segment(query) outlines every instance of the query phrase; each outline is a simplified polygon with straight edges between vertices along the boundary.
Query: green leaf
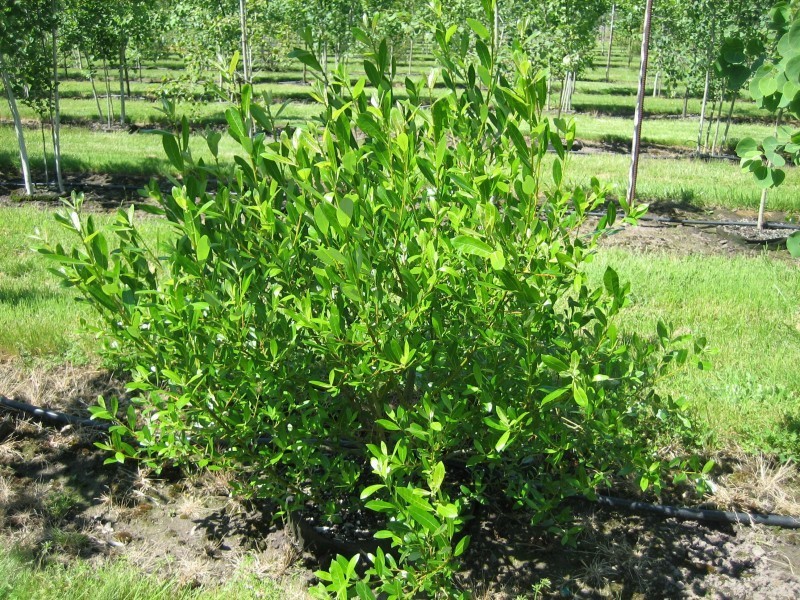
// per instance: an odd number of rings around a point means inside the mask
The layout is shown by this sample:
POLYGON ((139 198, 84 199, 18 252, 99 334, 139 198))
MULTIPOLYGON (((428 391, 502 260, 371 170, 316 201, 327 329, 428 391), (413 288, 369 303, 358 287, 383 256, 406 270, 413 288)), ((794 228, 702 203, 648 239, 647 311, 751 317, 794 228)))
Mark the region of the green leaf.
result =
POLYGON ((355 588, 359 600, 376 600, 376 597, 365 581, 361 580, 356 583, 355 588))
POLYGON ((432 471, 430 478, 429 483, 430 490, 434 493, 440 489, 445 477, 445 468, 444 464, 440 460, 435 466, 432 471))
POLYGON ((586 410, 589 406, 589 402, 587 394, 585 390, 581 387, 576 386, 573 392, 573 396, 577 405, 586 410))
POLYGON ((796 18, 792 24, 790 29, 785 35, 787 40, 786 43, 789 49, 793 50, 796 53, 800 52, 800 19, 796 18))
POLYGON ((605 272, 603 280, 605 288, 610 294, 614 296, 618 295, 619 291, 619 278, 616 272, 610 267, 608 267, 605 272))
POLYGON ((456 546, 454 550, 454 556, 457 557, 464 553, 471 539, 469 535, 466 535, 460 539, 456 546))
POLYGON ((307 50, 298 48, 297 48, 289 53, 289 58, 295 58, 313 70, 319 73, 323 73, 323 68, 313 54, 307 50))
POLYGON ((235 140, 240 142, 247 137, 247 132, 241 114, 235 108, 228 108, 225 113, 226 120, 229 126, 229 133, 235 140))
POLYGON ((167 134, 162 136, 162 144, 165 152, 171 164, 179 171, 183 171, 184 167, 184 160, 176 139, 173 135, 167 134))
POLYGON ((361 493, 360 498, 363 500, 367 498, 373 494, 377 491, 384 488, 386 486, 382 484, 377 484, 366 487, 361 493))
POLYGON ((470 236, 464 235, 459 235, 452 239, 453 246, 456 250, 464 253, 478 256, 484 258, 489 258, 495 250, 492 247, 480 240, 470 236))
POLYGON ((215 131, 210 131, 206 137, 206 141, 210 151, 212 155, 215 159, 218 157, 219 145, 222 136, 219 132, 215 131))
POLYGON ((787 237, 786 243, 787 249, 792 257, 796 258, 800 258, 800 231, 796 231, 787 237))
POLYGON ((540 405, 544 406, 558 399, 564 395, 569 389, 568 387, 563 387, 565 388, 560 388, 548 394, 541 400, 540 405))
POLYGON ((439 529, 441 525, 437 519, 430 513, 415 505, 411 505, 407 509, 412 519, 429 532, 434 533, 439 529))
POLYGON ((375 512, 392 512, 396 511, 397 507, 395 505, 383 500, 372 500, 364 504, 366 508, 375 512))
POLYGON ((498 271, 503 270, 506 264, 506 260, 502 249, 498 248, 490 255, 491 264, 493 269, 498 271))
POLYGON ((784 73, 786 77, 789 81, 789 83, 796 84, 800 79, 800 53, 787 61, 785 68, 784 73))
POLYGON ((466 18, 467 23, 476 35, 488 43, 491 39, 491 34, 490 30, 479 21, 471 18, 466 18))
POLYGON ((737 155, 741 158, 748 158, 754 155, 760 156, 761 152, 758 143, 753 138, 747 137, 740 140, 735 149, 737 155))
POLYGON ((536 185, 535 181, 531 175, 527 175, 523 181, 522 186, 523 192, 528 195, 533 195, 536 191, 536 185))
POLYGON ((399 431, 402 429, 398 425, 391 421, 386 419, 377 419, 376 423, 388 431, 399 431))
POLYGON ((642 476, 639 483, 641 489, 644 493, 650 485, 650 481, 648 477, 646 476, 642 476))
POLYGON ((554 182, 556 186, 560 188, 563 176, 562 165, 560 160, 556 159, 553 163, 552 168, 552 173, 554 182))
POLYGON ((321 204, 317 204, 314 209, 314 221, 316 225, 319 229, 323 236, 326 236, 329 230, 330 225, 329 221, 321 204))
POLYGON ((495 445, 495 450, 500 453, 506 446, 509 440, 511 433, 508 429, 501 436, 495 445))
POLYGON ((448 519, 454 519, 458 518, 459 514, 458 509, 455 504, 450 503, 445 505, 437 505, 436 510, 437 514, 443 518, 448 519))
POLYGON ((758 87, 760 92, 762 96, 770 96, 777 91, 777 78, 773 75, 768 75, 761 78, 758 83, 758 87))
POLYGON ((745 61, 746 57, 744 51, 744 44, 741 39, 735 38, 729 38, 724 41, 721 50, 722 58, 728 63, 732 65, 739 65, 745 61))
POLYGON ((558 372, 568 371, 570 366, 558 358, 548 355, 543 355, 541 358, 543 363, 550 368, 558 372))
POLYGON ((200 263, 204 263, 207 259, 209 255, 210 251, 210 244, 209 239, 207 235, 203 235, 198 241, 196 250, 197 258, 200 263))

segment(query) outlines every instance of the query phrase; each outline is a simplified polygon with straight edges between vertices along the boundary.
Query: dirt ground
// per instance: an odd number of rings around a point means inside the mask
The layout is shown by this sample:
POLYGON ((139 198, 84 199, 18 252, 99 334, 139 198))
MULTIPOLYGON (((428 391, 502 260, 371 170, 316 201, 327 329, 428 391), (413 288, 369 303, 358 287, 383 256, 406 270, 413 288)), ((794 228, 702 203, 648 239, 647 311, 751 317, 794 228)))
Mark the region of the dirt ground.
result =
MULTIPOLYGON (((192 585, 217 583, 242 569, 279 582, 289 597, 303 598, 315 571, 343 544, 341 539, 320 540, 320 536, 306 527, 272 522, 270 506, 235 499, 225 476, 162 473, 159 477, 130 465, 103 466, 105 455, 92 446, 100 434, 89 429, 40 423, 13 411, 0 409, 0 539, 10 540, 48 561, 69 561, 78 556, 94 562, 122 556, 148 572, 159 573, 192 585)), ((576 548, 562 547, 559 539, 529 526, 524 516, 513 512, 478 513, 468 526, 473 539, 462 582, 480 598, 533 598, 537 588, 545 598, 800 598, 800 530, 684 522, 608 510, 580 500, 572 505, 575 524, 584 527, 576 548)), ((763 458, 719 457, 721 476, 716 477, 717 493, 709 502, 725 509, 771 512, 800 516, 800 478, 791 466, 780 467, 763 458)), ((69 414, 88 416, 87 408, 99 394, 123 394, 121 382, 108 372, 62 367, 26 372, 11 361, 0 363, 0 377, 5 395, 69 414)))
MULTIPOLYGON (((190 584, 218 583, 241 569, 281 583, 288 597, 303 598, 314 573, 337 546, 302 534, 309 529, 273 521, 270 506, 236 499, 225 477, 163 473, 159 477, 130 465, 103 466, 105 456, 93 446, 99 434, 93 430, 41 423, 0 407, 0 540, 10 540, 48 561, 68 561, 77 556, 97 562, 122 555, 146 571, 164 574, 190 584)), ((573 504, 575 524, 584 527, 575 548, 563 547, 558 539, 529 526, 524 516, 509 512, 477 514, 469 526, 473 538, 462 582, 480 598, 787 598, 800 598, 800 530, 687 522, 611 511, 586 502, 573 504)), ((85 416, 98 395, 124 394, 123 382, 103 370, 69 367, 33 367, 8 359, 0 362, 0 394, 69 414, 85 416)), ((715 479, 716 490, 708 505, 723 509, 782 513, 800 517, 800 477, 794 467, 774 464, 765 457, 717 456, 721 466, 715 479)), ((638 227, 623 227, 602 244, 647 252, 726 255, 763 253, 764 244, 746 240, 748 228, 678 225, 649 221, 638 227)), ((715 211, 707 214, 684 206, 655 206, 654 217, 737 221, 754 219, 754 215, 715 211)), ((773 230, 767 247, 779 247, 782 230, 773 230)), ((769 215, 770 220, 783 221, 784 215, 769 215)))

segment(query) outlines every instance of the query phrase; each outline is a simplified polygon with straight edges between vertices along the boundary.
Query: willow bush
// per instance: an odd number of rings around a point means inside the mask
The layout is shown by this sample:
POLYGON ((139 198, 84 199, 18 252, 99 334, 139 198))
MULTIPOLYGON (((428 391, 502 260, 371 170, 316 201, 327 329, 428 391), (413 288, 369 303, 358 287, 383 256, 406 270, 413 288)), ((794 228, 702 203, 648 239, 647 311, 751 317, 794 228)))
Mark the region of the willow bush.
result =
MULTIPOLYGON (((111 229, 115 242, 81 215, 79 197, 58 219, 80 239, 73 249, 43 245, 41 251, 62 263, 57 271, 101 313, 109 356, 129 367, 135 397, 126 415, 118 414, 116 401, 101 399, 93 415, 114 421, 106 448, 118 462, 134 458, 157 467, 171 463, 237 470, 249 493, 276 500, 287 512, 312 508, 333 521, 358 507, 375 512, 384 546, 357 575, 356 561, 339 557, 321 576, 319 592, 370 597, 379 590, 391 597, 436 592, 460 594, 452 576, 470 539, 462 529, 473 505, 506 498, 542 526, 564 528, 563 499, 593 494, 619 476, 633 477, 645 489, 660 489, 670 468, 678 479, 700 476, 695 461, 657 453, 656 438, 691 431, 684 404, 653 392, 653 379, 692 356, 691 344, 662 326, 647 339, 620 335, 613 319, 628 302, 629 287, 609 268, 600 287, 591 286, 583 270, 601 237, 616 221, 616 210, 599 181, 575 189, 564 184, 569 149, 575 136, 574 123, 543 117, 547 80, 519 53, 501 67, 491 30, 471 19, 469 33, 437 27, 437 66, 424 81, 404 80, 405 101, 396 99, 397 71, 387 45, 358 30, 359 41, 371 48, 364 62, 365 76, 352 85, 344 67, 327 77, 312 53, 294 52, 319 78, 314 97, 325 109, 320 120, 273 138, 274 116, 244 86, 240 104, 227 110, 228 133, 241 147, 234 164, 192 158, 187 121, 177 135, 162 131, 165 153, 181 177, 168 195, 152 184, 147 191, 175 233, 163 247, 149 248, 140 234, 134 210, 120 212, 111 229), (605 210, 597 226, 587 224, 589 211, 605 210), (440 81, 447 92, 432 94, 440 81)), ((623 205, 627 220, 634 221, 646 207, 623 205)), ((220 133, 206 135, 211 154, 216 158, 220 133)))

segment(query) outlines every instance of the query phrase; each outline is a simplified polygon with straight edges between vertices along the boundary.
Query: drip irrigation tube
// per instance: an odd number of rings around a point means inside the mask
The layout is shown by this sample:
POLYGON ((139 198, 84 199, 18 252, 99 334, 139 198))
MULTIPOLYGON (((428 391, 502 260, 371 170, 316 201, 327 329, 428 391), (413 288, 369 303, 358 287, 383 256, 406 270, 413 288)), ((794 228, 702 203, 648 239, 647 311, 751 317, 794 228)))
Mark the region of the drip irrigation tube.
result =
MULTIPOLYGON (((732 512, 708 509, 697 509, 654 504, 615 497, 598 495, 596 502, 601 506, 674 519, 722 523, 776 526, 784 528, 800 528, 800 518, 782 515, 753 513, 732 512)), ((49 422, 77 425, 107 432, 109 424, 41 408, 0 395, 0 407, 16 410, 49 422)), ((356 448, 358 443, 348 440, 338 440, 333 444, 349 450, 356 448)), ((257 438, 256 442, 261 444, 270 443, 272 436, 257 438)), ((310 441, 323 442, 315 438, 310 441)))
POLYGON ((30 415, 42 420, 57 423, 74 425, 106 431, 108 430, 109 425, 103 422, 79 417, 41 408, 30 404, 10 399, 4 396, 0 395, 0 407, 16 410, 30 415))
MULTIPOLYGON (((719 226, 746 227, 757 227, 758 223, 750 221, 721 221, 694 219, 683 219, 675 217, 668 217, 652 216, 644 215, 637 220, 643 221, 656 222, 669 224, 688 225, 719 226)), ((771 222, 764 222, 764 229, 800 230, 800 225, 791 223, 771 222)), ((588 213, 590 216, 601 217, 605 216, 606 212, 593 211, 588 213)), ((624 214, 620 216, 624 219, 624 214)))
POLYGON ((668 518, 675 518, 681 520, 689 520, 710 522, 753 525, 757 524, 790 528, 800 528, 800 519, 788 516, 769 514, 734 512, 706 509, 696 509, 654 504, 614 497, 598 496, 597 503, 603 506, 639 513, 650 514, 668 518))

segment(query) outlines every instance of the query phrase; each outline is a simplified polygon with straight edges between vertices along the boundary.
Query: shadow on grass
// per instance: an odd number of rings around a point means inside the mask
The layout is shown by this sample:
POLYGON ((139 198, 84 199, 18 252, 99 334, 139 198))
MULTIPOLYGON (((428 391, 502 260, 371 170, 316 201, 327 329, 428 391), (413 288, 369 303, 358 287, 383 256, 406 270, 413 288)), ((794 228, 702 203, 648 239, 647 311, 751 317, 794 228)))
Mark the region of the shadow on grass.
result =
POLYGON ((592 89, 579 89, 579 93, 589 95, 609 95, 614 96, 635 97, 637 92, 635 87, 621 86, 615 86, 611 85, 608 87, 599 87, 592 89))
POLYGON ((34 289, 9 289, 0 285, 0 306, 5 306, 16 307, 22 305, 28 305, 46 302, 54 298, 58 297, 58 294, 44 290, 40 288, 34 289))

